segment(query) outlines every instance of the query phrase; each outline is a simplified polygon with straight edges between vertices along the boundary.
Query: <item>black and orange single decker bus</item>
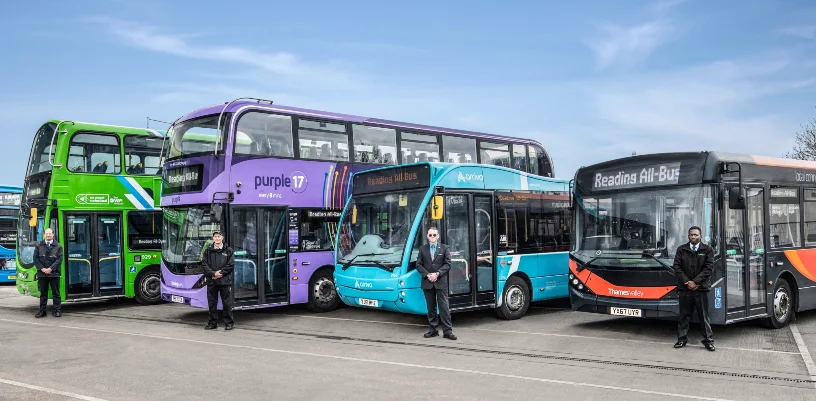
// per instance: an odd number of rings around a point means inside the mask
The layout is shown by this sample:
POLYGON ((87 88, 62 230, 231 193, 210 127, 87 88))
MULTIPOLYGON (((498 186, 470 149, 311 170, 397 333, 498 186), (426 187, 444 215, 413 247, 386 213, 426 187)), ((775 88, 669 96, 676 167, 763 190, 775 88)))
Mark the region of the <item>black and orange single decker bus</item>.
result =
POLYGON ((573 209, 576 228, 570 258, 570 299, 573 310, 645 318, 679 319, 679 309, 676 279, 671 268, 677 247, 687 242, 687 230, 694 225, 702 228, 702 241, 715 249, 715 261, 709 296, 709 313, 713 324, 727 324, 750 319, 763 319, 770 328, 783 328, 797 312, 816 308, 816 162, 718 152, 670 153, 633 156, 580 168, 575 175, 573 209))

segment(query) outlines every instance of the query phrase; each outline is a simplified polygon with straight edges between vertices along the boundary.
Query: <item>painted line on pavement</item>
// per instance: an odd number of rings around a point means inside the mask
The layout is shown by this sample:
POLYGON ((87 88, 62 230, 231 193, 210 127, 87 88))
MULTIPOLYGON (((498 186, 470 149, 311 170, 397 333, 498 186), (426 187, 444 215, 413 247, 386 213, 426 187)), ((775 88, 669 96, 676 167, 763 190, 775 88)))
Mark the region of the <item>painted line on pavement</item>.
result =
POLYGON ((816 363, 814 363, 813 359, 798 329, 798 326, 794 323, 790 323, 789 326, 792 333, 795 341, 799 349, 807 369, 809 375, 811 380, 816 380, 816 363))
POLYGON ((88 401, 107 401, 103 399, 87 396, 82 395, 43 387, 35 385, 8 380, 0 378, 0 383, 29 389, 52 394, 57 395, 88 401))
MULTIPOLYGON (((62 325, 55 325, 7 319, 0 319, 0 321, 51 328, 69 329, 138 337, 207 345, 268 352, 281 354, 305 356, 320 358, 328 358, 347 361, 413 368, 424 370, 430 369, 435 370, 519 380, 552 384, 557 384, 575 387, 583 387, 669 397, 698 400, 713 401, 732 401, 725 399, 690 395, 638 389, 623 387, 603 385, 589 383, 541 378, 481 371, 440 366, 426 365, 359 358, 317 353, 286 350, 231 344, 223 342, 215 342, 136 333, 129 332, 62 325)), ((87 398, 82 398, 95 401, 99 399, 87 398)))

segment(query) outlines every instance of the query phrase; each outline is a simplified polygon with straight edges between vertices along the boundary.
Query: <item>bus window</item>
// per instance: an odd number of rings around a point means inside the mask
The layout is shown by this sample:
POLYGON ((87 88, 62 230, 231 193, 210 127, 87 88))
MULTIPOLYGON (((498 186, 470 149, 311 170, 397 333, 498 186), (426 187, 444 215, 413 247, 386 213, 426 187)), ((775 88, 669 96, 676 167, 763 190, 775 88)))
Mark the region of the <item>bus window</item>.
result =
POLYGON ((293 139, 292 118, 288 116, 256 112, 250 112, 241 116, 238 122, 234 154, 268 156, 273 157, 294 158, 293 145, 293 139))
POLYGON ((128 248, 132 250, 161 250, 162 226, 162 220, 163 216, 161 211, 132 211, 127 213, 127 224, 128 248))
POLYGON ((436 135, 427 135, 402 132, 401 139, 402 163, 407 164, 418 162, 436 162, 440 161, 438 138, 436 135))
POLYGON ((538 162, 538 174, 543 176, 550 177, 552 176, 552 166, 549 158, 546 153, 541 147, 535 146, 536 153, 536 157, 538 162))
POLYGON ((536 148, 532 146, 528 146, 528 165, 529 169, 528 172, 535 175, 539 175, 539 170, 538 159, 536 153, 536 148))
POLYGON ((397 163, 396 140, 396 130, 390 129, 357 125, 353 125, 354 158, 356 162, 390 165, 394 165, 397 163))
MULTIPOLYGON (((216 142, 218 150, 222 150, 224 146, 224 142, 217 131, 219 115, 212 115, 185 121, 172 127, 171 131, 167 133, 170 142, 167 159, 171 159, 179 157, 202 153, 213 153, 216 149, 216 142)), ((229 125, 230 113, 225 113, 221 118, 221 132, 223 133, 229 125)))
POLYGON ((120 150, 118 137, 113 135, 95 134, 78 134, 71 137, 69 155, 67 165, 69 171, 74 172, 116 174, 120 174, 120 150))
POLYGON ((333 233, 336 232, 342 210, 318 210, 305 210, 301 212, 300 231, 299 235, 300 243, 300 250, 305 251, 323 251, 332 250, 333 244, 333 233))
POLYGON ((52 123, 47 123, 39 129, 35 136, 31 152, 27 175, 30 175, 51 170, 50 158, 53 153, 52 141, 56 124, 52 123))
POLYGON ((816 189, 806 188, 804 191, 804 222, 805 242, 805 246, 816 246, 816 189))
POLYGON ((508 144, 495 143, 480 141, 480 164, 493 165, 505 167, 510 167, 510 153, 508 144))
POLYGON ((164 139, 159 137, 151 137, 132 135, 127 135, 124 140, 125 162, 127 166, 125 172, 132 175, 158 175, 162 164, 160 158, 164 139))
POLYGON ((794 187, 789 188, 771 188, 770 193, 769 210, 770 222, 769 226, 770 230, 770 249, 797 247, 801 246, 800 235, 800 212, 799 189, 794 187))
POLYGON ((525 145, 519 144, 514 144, 512 150, 513 148, 513 168, 520 171, 527 172, 527 167, 528 163, 525 145))
POLYGON ((301 119, 300 118, 299 123, 298 135, 300 152, 300 157, 304 159, 311 159, 335 161, 349 161, 348 136, 345 124, 331 123, 301 119))
POLYGON ((476 140, 474 139, 464 138, 444 135, 443 138, 443 148, 445 155, 443 162, 454 163, 459 164, 476 163, 476 140))

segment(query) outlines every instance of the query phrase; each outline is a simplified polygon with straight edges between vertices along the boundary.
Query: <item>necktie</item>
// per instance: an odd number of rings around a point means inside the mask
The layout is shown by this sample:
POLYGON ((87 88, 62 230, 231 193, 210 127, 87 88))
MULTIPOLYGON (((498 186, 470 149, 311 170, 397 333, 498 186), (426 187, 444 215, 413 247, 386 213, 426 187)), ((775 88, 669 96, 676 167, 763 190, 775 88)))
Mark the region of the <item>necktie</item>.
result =
POLYGON ((436 245, 432 245, 431 248, 431 256, 434 257, 436 252, 436 245))

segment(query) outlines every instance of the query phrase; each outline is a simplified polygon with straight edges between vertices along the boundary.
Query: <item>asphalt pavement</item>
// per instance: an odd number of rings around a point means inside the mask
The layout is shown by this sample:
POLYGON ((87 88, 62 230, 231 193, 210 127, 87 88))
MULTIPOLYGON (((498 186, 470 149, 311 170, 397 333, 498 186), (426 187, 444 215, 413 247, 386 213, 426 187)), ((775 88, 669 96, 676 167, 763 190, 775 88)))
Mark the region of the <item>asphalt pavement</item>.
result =
POLYGON ((500 321, 491 310, 453 314, 454 330, 460 340, 424 339, 425 317, 345 307, 329 313, 315 314, 300 306, 236 312, 236 329, 229 332, 223 330, 205 331, 207 311, 174 304, 142 306, 129 299, 63 304, 63 317, 34 318, 38 300, 18 294, 13 286, 0 286, 0 400, 209 400, 213 399, 258 400, 439 400, 600 399, 652 400, 659 399, 736 400, 816 400, 816 365, 810 352, 816 351, 816 312, 801 313, 793 326, 776 331, 763 328, 756 322, 714 327, 716 352, 707 352, 697 340, 693 325, 688 347, 674 350, 676 323, 573 312, 563 302, 535 305, 522 320, 500 321))

